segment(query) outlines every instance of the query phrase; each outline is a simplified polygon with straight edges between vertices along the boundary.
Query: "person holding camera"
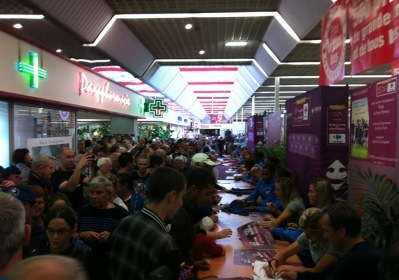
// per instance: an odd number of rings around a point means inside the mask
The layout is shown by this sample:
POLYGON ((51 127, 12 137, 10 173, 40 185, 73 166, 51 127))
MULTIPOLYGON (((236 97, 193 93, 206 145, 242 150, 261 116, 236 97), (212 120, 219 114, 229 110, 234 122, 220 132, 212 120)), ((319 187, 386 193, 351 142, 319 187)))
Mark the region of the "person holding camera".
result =
POLYGON ((77 212, 84 203, 83 188, 84 185, 88 185, 92 176, 95 176, 93 161, 92 155, 87 153, 83 155, 76 166, 74 161, 75 155, 74 151, 68 147, 62 147, 60 153, 58 160, 61 167, 53 173, 50 180, 55 192, 56 191, 60 191, 65 193, 68 197, 71 203, 72 208, 77 212), (86 168, 89 163, 92 169, 90 177, 83 174, 86 168))

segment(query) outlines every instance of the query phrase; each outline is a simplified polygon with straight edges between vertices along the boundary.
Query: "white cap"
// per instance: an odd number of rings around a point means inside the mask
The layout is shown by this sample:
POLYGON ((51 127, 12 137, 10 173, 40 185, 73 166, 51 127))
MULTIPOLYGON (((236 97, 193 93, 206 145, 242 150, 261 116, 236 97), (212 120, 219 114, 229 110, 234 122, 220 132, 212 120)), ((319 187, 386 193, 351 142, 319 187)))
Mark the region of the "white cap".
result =
POLYGON ((211 160, 207 154, 203 153, 198 153, 194 155, 191 160, 191 166, 195 166, 195 163, 205 163, 212 166, 221 164, 219 162, 215 162, 211 160))
POLYGON ((99 158, 97 162, 97 166, 100 167, 108 161, 111 162, 111 159, 110 158, 102 157, 100 158, 99 158))

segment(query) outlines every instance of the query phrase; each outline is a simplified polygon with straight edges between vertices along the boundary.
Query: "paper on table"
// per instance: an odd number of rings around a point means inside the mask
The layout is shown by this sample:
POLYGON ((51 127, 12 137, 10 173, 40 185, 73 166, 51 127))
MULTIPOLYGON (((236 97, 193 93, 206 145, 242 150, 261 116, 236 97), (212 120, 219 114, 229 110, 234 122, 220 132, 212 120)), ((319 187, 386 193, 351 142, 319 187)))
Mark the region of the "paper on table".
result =
MULTIPOLYGON (((252 264, 254 268, 253 273, 252 275, 254 280, 274 280, 274 278, 268 277, 265 270, 264 269, 265 266, 268 266, 268 262, 256 261, 252 264)), ((276 279, 278 280, 282 280, 281 276, 276 279)))

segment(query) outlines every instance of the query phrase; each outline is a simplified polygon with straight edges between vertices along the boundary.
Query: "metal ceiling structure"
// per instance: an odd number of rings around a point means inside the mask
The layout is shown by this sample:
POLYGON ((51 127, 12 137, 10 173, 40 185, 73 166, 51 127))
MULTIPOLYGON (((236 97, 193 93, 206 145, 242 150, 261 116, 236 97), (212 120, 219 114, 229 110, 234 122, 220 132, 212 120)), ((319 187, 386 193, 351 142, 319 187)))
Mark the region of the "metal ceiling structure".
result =
MULTIPOLYGON (((51 51, 62 50, 61 55, 90 67, 104 67, 119 66, 135 77, 136 81, 124 82, 127 87, 139 86, 138 93, 149 96, 164 96, 172 109, 195 119, 202 119, 211 114, 224 114, 227 119, 245 119, 254 113, 261 114, 284 108, 285 101, 318 85, 320 41, 321 18, 333 3, 329 0, 163 0, 1 0, 0 11, 0 28, 29 40, 51 51), (246 46, 229 47, 224 44, 230 41, 247 41, 246 46), (44 15, 42 19, 21 18, 28 15, 44 15), (19 22, 23 27, 16 30, 13 26, 19 22), (192 29, 186 29, 185 24, 192 24, 192 29), (276 103, 275 92, 280 92, 276 103), (20 15, 10 19, 10 15, 20 15)), ((348 85, 352 88, 376 81, 390 74, 390 65, 382 65, 355 76, 350 76, 350 65, 346 65, 346 77, 339 85, 348 85)), ((346 61, 349 61, 349 45, 346 52, 346 61)))

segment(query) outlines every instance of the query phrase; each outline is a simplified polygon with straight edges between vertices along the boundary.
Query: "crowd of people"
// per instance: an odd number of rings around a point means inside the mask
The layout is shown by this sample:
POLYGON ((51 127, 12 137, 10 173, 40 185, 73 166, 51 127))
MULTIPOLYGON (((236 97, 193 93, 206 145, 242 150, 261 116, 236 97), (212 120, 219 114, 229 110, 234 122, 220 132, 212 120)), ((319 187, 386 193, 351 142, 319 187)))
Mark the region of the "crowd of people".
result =
POLYGON ((280 167, 277 159, 266 156, 260 151, 249 151, 243 138, 234 138, 229 131, 224 138, 212 137, 166 141, 141 139, 137 142, 129 136, 118 135, 83 141, 78 140, 76 151, 70 147, 61 147, 56 158, 41 154, 32 159, 27 148, 16 149, 12 156, 13 164, 0 172, 0 239, 0 279, 43 279, 50 273, 49 279, 186 279, 194 277, 197 270, 208 270, 211 264, 203 258, 208 255, 223 256, 226 251, 224 247, 216 243, 217 239, 231 237, 232 229, 211 230, 218 219, 213 206, 221 200, 217 192, 226 190, 217 184, 219 157, 234 159, 234 167, 243 175, 234 179, 250 183, 254 188, 248 196, 235 202, 246 211, 262 212, 265 216, 258 224, 270 230, 275 239, 288 240, 291 244, 284 250, 279 252, 265 269, 269 276, 279 275, 284 279, 398 279, 397 271, 389 272, 389 263, 398 259, 398 247, 383 258, 383 253, 374 245, 361 237, 361 219, 354 209, 345 202, 336 199, 331 185, 326 179, 316 179, 309 186, 308 198, 300 197, 297 192, 298 175, 285 168, 280 167), (295 254, 302 256, 304 267, 297 267, 285 263, 288 258, 295 254))

